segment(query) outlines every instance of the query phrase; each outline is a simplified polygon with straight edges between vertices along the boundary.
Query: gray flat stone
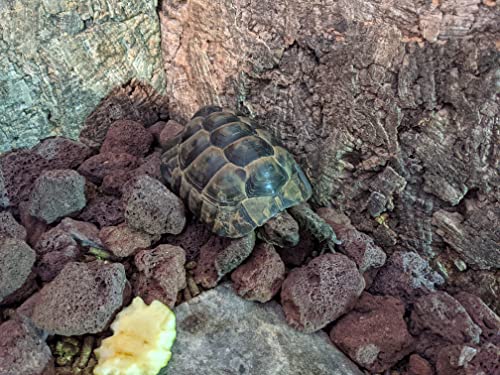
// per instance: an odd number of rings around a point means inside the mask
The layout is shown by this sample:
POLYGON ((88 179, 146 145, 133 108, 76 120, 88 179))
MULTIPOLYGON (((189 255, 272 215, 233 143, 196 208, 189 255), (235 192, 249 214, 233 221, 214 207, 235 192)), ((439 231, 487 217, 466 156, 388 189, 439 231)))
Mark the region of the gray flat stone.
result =
POLYGON ((205 375, 304 375, 361 375, 360 370, 330 342, 326 334, 322 331, 314 334, 306 334, 296 331, 286 323, 281 307, 275 302, 261 304, 245 300, 237 296, 230 285, 225 284, 206 292, 186 303, 179 305, 175 310, 177 321, 177 338, 173 348, 173 356, 168 366, 160 374, 190 375, 201 372, 205 375))

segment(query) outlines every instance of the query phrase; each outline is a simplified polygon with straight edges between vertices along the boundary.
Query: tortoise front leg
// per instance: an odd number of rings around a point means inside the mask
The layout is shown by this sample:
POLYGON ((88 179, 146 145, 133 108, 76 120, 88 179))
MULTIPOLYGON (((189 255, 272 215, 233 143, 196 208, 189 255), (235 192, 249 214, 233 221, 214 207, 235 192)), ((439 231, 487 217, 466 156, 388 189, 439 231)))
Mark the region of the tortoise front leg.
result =
POLYGON ((288 209, 289 213, 295 218, 301 227, 311 232, 312 235, 321 243, 325 243, 331 252, 335 252, 334 245, 342 243, 336 237, 336 235, 332 227, 328 224, 318 215, 313 211, 307 203, 303 203, 288 209))

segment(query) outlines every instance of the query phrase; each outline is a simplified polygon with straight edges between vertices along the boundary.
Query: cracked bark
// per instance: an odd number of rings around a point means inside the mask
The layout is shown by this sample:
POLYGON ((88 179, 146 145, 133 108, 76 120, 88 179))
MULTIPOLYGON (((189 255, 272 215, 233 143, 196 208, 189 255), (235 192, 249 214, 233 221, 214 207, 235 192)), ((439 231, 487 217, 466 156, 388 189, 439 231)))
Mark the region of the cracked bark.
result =
MULTIPOLYGON (((409 249, 431 258, 450 278, 457 259, 465 261, 472 272, 488 272, 494 280, 499 278, 500 224, 500 131, 496 93, 500 34, 498 20, 500 11, 495 2, 472 0, 401 1, 388 3, 375 0, 354 2, 321 0, 310 3, 292 0, 286 2, 241 0, 209 2, 205 0, 164 0, 160 5, 163 57, 167 76, 170 116, 178 121, 186 121, 200 105, 215 103, 239 109, 276 135, 297 158, 313 182, 315 204, 336 206, 350 216, 357 228, 371 234, 388 253, 398 249, 409 249), (372 217, 383 214, 383 221, 372 217), (459 227, 449 224, 458 219, 459 227)), ((497 284, 483 287, 486 299, 499 292, 497 284)))

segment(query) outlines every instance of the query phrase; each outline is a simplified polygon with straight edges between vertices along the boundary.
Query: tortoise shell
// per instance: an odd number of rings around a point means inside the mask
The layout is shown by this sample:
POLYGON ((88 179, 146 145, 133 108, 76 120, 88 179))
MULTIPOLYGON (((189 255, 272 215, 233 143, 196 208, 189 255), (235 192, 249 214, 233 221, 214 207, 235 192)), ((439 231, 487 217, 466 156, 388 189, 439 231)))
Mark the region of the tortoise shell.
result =
POLYGON ((304 173, 288 151, 278 144, 269 133, 254 126, 250 120, 216 106, 208 106, 201 109, 196 113, 180 135, 173 146, 162 155, 162 174, 168 186, 186 202, 190 210, 204 222, 209 225, 212 231, 222 236, 236 238, 244 236, 282 211, 309 199, 312 193, 312 188, 304 173))

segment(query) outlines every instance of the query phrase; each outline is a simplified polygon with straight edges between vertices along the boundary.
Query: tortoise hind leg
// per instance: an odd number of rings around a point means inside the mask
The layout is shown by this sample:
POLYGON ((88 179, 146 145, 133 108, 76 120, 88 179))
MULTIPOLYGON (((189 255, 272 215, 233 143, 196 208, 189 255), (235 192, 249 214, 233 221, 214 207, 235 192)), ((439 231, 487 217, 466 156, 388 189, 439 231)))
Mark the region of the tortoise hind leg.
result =
POLYGON ((311 232, 312 235, 321 243, 325 243, 331 252, 335 252, 334 246, 341 243, 336 237, 336 235, 332 227, 328 224, 311 209, 307 203, 302 203, 302 204, 288 208, 288 211, 297 221, 301 227, 311 232))

